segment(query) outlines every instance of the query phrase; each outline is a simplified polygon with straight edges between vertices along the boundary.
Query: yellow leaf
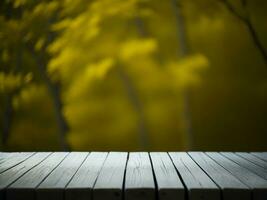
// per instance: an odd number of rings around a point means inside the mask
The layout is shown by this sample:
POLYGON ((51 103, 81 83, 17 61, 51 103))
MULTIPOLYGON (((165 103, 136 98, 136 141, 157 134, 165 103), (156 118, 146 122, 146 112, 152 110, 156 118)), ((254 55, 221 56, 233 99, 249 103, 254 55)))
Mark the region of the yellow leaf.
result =
POLYGON ((85 72, 87 77, 89 78, 90 77, 94 77, 99 79, 103 78, 108 71, 114 64, 114 60, 111 58, 106 58, 102 60, 98 63, 93 65, 89 65, 86 70, 86 72, 85 72))
POLYGON ((155 39, 134 39, 136 40, 131 40, 124 43, 122 45, 120 49, 120 58, 123 60, 127 60, 132 59, 136 57, 140 57, 146 56, 153 53, 157 50, 157 43, 155 39))
POLYGON ((42 38, 38 40, 35 45, 35 50, 39 50, 43 47, 45 43, 45 40, 46 39, 42 38))
POLYGON ((199 84, 201 79, 200 77, 200 73, 208 67, 209 63, 206 57, 200 54, 196 54, 198 55, 187 56, 189 57, 184 58, 180 61, 169 63, 168 69, 169 67, 170 72, 174 77, 176 85, 181 88, 185 88, 185 87, 199 84))

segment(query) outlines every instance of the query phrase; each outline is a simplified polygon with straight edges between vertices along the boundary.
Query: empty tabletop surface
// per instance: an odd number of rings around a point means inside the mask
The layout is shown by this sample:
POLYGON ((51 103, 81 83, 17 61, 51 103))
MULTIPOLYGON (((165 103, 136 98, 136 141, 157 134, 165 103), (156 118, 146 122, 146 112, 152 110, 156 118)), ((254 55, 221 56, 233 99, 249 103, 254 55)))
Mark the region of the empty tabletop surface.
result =
POLYGON ((235 200, 239 199, 250 200, 267 200, 267 152, 0 152, 0 200, 109 200, 213 200, 235 200))

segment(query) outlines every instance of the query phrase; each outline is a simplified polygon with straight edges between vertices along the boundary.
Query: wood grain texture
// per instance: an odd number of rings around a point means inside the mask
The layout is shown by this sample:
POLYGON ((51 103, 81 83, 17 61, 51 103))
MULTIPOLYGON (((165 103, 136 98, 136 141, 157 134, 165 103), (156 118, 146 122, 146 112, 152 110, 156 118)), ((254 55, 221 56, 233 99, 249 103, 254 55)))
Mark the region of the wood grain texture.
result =
POLYGON ((15 181, 23 175, 28 171, 37 165, 47 157, 51 153, 36 153, 28 159, 23 162, 0 174, 0 199, 4 199, 4 189, 15 181))
POLYGON ((44 160, 38 165, 30 170, 15 182, 7 188, 6 197, 7 200, 34 200, 35 198, 35 190, 36 188, 52 171, 65 157, 68 153, 62 153, 53 153, 51 154, 44 160))
POLYGON ((191 158, 187 153, 179 152, 170 152, 169 154, 177 170, 181 176, 186 187, 188 191, 188 199, 191 200, 215 200, 220 199, 220 191, 218 187, 216 185, 206 174, 191 158))
POLYGON ((213 152, 207 153, 210 157, 227 170, 237 178, 245 184, 250 187, 252 191, 253 199, 258 200, 266 200, 267 194, 267 181, 254 173, 243 167, 239 165, 227 158, 223 156, 219 153, 213 152))
POLYGON ((89 153, 72 152, 67 155, 67 156, 57 167, 56 169, 52 171, 46 179, 38 186, 36 190, 36 194, 37 200, 63 200, 64 198, 64 194, 65 188, 66 186, 74 175, 85 159, 88 154, 89 153))
POLYGON ((2 169, 2 174, 0 171, 0 200, 119 200, 177 200, 181 199, 192 200, 234 200, 238 199, 247 200, 267 200, 267 170, 266 165, 267 161, 264 160, 265 152, 256 153, 232 152, 169 152, 135 152, 131 153, 123 152, 57 152, 53 153, 49 152, 42 152, 38 153, 30 152, 16 152, 12 153, 0 152, 0 169, 2 169))
POLYGON ((33 152, 25 153, 13 152, 15 153, 1 153, 0 158, 0 173, 1 173, 19 164, 27 159, 34 154, 33 152))
POLYGON ((179 199, 183 200, 185 197, 185 189, 172 162, 169 156, 166 152, 160 152, 158 153, 150 153, 151 160, 157 183, 158 195, 158 199, 161 200, 175 200, 179 199))
POLYGON ((257 165, 266 169, 267 169, 267 161, 265 161, 265 160, 258 157, 253 154, 242 152, 236 152, 236 154, 251 162, 252 162, 257 165))
POLYGON ((101 152, 92 152, 86 159, 83 163, 70 182, 67 186, 66 188, 65 195, 65 199, 68 200, 88 200, 92 199, 92 191, 94 184, 108 154, 108 153, 104 152, 100 153, 101 152))
POLYGON ((265 161, 267 161, 267 152, 253 152, 250 154, 254 155, 259 158, 265 161))
POLYGON ((229 159, 243 167, 244 167, 258 175, 263 178, 267 180, 267 168, 261 167, 257 165, 252 162, 249 161, 249 157, 248 159, 244 159, 246 158, 240 156, 237 154, 229 152, 222 152, 221 154, 229 159))
POLYGON ((241 199, 245 200, 249 200, 251 196, 251 193, 249 188, 225 169, 204 153, 202 152, 189 152, 189 154, 195 161, 212 179, 216 184, 220 187, 223 199, 232 200, 241 199))
POLYGON ((123 187, 124 175, 126 166, 127 158, 128 153, 122 152, 110 152, 107 157, 102 168, 96 181, 95 185, 93 189, 93 199, 96 200, 107 200, 105 199, 114 200, 118 200, 122 199, 123 191, 123 187))
POLYGON ((134 152, 129 154, 129 157, 127 165, 125 181, 125 200, 150 200, 155 199, 156 191, 153 174, 152 168, 149 156, 150 155, 146 152, 134 152))

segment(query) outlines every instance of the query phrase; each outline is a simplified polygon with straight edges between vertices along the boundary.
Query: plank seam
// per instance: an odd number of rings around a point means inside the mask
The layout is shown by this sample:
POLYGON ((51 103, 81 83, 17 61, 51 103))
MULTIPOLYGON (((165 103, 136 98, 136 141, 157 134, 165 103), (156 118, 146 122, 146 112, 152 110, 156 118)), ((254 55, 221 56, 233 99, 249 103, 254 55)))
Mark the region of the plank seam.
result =
POLYGON ((153 164, 150 153, 149 151, 148 154, 151 166, 153 176, 155 188, 155 199, 158 200, 159 200, 158 191, 159 193, 158 186, 155 173, 153 164))
POLYGON ((80 165, 72 176, 68 182, 65 186, 64 188, 66 188, 70 183, 76 174, 84 163, 85 161, 91 153, 92 152, 88 152, 86 156, 83 161, 82 161, 80 165))
MULTIPOLYGON (((247 152, 251 155, 252 155, 257 158, 265 162, 267 161, 266 159, 264 159, 256 154, 255 153, 247 152)), ((261 152, 256 152, 259 153, 263 153, 261 152)))
POLYGON ((173 165, 176 172, 177 172, 178 176, 180 179, 183 185, 185 190, 184 195, 185 200, 188 200, 189 198, 188 189, 181 175, 176 167, 172 158, 169 154, 171 152, 167 152, 167 154, 169 157, 173 165))
MULTIPOLYGON (((265 179, 265 178, 260 176, 260 175, 256 173, 252 170, 246 166, 245 165, 241 165, 236 161, 234 159, 228 158, 225 154, 224 156, 223 152, 219 152, 219 154, 226 158, 230 160, 241 167, 241 168, 245 168, 246 169, 257 176, 261 177, 261 178, 265 179)), ((240 156, 237 154, 235 154, 235 155, 248 162, 250 161, 246 159, 241 156, 240 156)), ((252 162, 250 162, 250 163, 255 165, 261 168, 263 168, 259 166, 252 162)))
POLYGON ((65 159, 69 154, 69 152, 67 152, 67 153, 64 157, 53 169, 52 171, 51 169, 51 173, 50 171, 47 176, 41 180, 39 184, 36 184, 38 185, 34 188, 37 189, 41 183, 43 183, 44 180, 58 167, 65 159))
MULTIPOLYGON (((39 162, 33 166, 29 169, 27 170, 20 176, 15 180, 13 181, 5 187, 3 194, 4 199, 6 199, 6 188, 8 188, 10 186, 23 176, 32 169, 38 165, 42 162, 48 157, 53 153, 51 153, 49 154, 39 162)), ((36 153, 32 154, 34 155, 38 154, 36 153)))
POLYGON ((65 183, 63 195, 63 199, 67 199, 65 197, 66 193, 65 195, 65 190, 67 186, 71 181, 80 168, 83 164, 87 158, 90 154, 92 152, 87 152, 87 154, 83 161, 82 161, 80 165, 76 170, 67 183, 66 185, 65 183))
MULTIPOLYGON (((251 191, 251 196, 252 194, 252 189, 249 185, 245 183, 238 177, 230 171, 223 166, 210 156, 209 155, 205 153, 205 154, 213 160, 219 165, 227 171, 233 176, 237 179, 242 183, 248 187, 251 191)), ((229 160, 228 157, 227 159, 229 160)))
MULTIPOLYGON (((93 188, 94 188, 100 173, 103 168, 103 167, 110 152, 108 152, 105 158, 99 171, 96 177, 91 189, 93 190, 93 188)), ((91 192, 91 199, 93 200, 93 192, 91 192)))
MULTIPOLYGON (((187 154, 197 165, 211 180, 219 189, 220 193, 220 199, 223 200, 223 194, 222 189, 218 184, 217 182, 216 184, 216 181, 212 179, 212 177, 200 166, 188 152, 186 152, 187 154)), ((205 153, 204 151, 203 153, 205 153)))
MULTIPOLYGON (((253 161, 249 159, 244 156, 244 157, 237 153, 236 155, 237 155, 242 158, 260 167, 264 169, 266 168, 264 167, 258 163, 257 162, 253 162, 253 161)), ((266 163, 266 160, 264 160, 253 154, 249 153, 248 152, 249 155, 257 159, 258 159, 263 162, 266 163)))
POLYGON ((127 156, 126 161, 124 172, 123 180, 122 191, 122 200, 125 200, 125 187, 126 177, 126 173, 127 169, 126 171, 127 167, 129 158, 129 152, 127 152, 127 156))
POLYGON ((38 165, 42 162, 48 157, 52 154, 51 153, 49 154, 39 162, 26 171, 24 172, 26 173, 24 173, 11 183, 4 188, 7 188, 15 182, 20 178, 23 176, 32 169, 38 165))
MULTIPOLYGON (((6 171, 9 170, 18 165, 25 161, 37 153, 35 151, 33 154, 27 157, 20 162, 6 169, 0 173, 1 174, 6 171)), ((20 151, 19 153, 21 153, 20 151)))

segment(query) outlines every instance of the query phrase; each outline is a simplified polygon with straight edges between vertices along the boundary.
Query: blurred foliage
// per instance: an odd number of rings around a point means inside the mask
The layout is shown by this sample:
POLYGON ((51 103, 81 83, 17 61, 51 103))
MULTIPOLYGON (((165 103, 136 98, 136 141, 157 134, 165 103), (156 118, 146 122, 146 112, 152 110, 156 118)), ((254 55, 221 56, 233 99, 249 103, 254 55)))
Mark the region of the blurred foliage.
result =
MULTIPOLYGON (((267 112, 267 67, 244 24, 230 12, 220 0, 179 0, 176 8, 170 1, 148 0, 39 0, 3 0, 0 4, 0 114, 2 142, 0 146, 2 150, 58 150, 62 149, 83 150, 141 150, 164 151, 193 149, 197 150, 222 150, 247 151, 266 150, 267 132, 266 120, 267 112), (181 42, 178 37, 179 28, 174 10, 179 8, 184 18, 187 40, 190 50, 186 56, 178 56, 181 52, 181 42), (187 120, 189 121, 193 135, 192 147, 188 146, 187 120), (190 106, 190 118, 184 114, 185 107, 190 106), (186 105, 184 94, 190 95, 186 105)), ((251 1, 247 5, 253 24, 263 45, 267 48, 267 13, 267 2, 259 0, 251 1)), ((231 0, 232 5, 241 14, 245 13, 241 0, 231 0)))

